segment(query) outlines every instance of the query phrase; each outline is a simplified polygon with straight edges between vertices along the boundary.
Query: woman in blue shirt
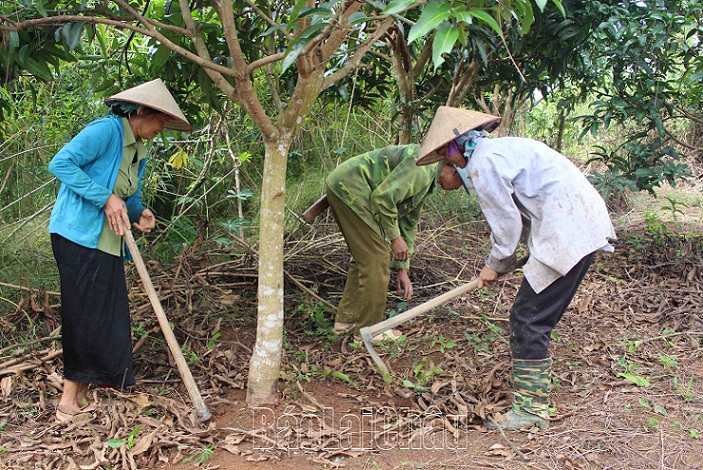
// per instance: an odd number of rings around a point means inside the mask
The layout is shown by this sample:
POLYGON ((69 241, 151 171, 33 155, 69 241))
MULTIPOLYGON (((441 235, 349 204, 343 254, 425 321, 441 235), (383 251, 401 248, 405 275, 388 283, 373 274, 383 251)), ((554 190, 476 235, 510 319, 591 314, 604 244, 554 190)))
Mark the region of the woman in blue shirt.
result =
POLYGON ((89 124, 54 156, 48 168, 62 183, 50 219, 49 231, 61 281, 61 297, 62 337, 65 381, 56 412, 56 419, 63 422, 79 412, 85 402, 89 384, 123 388, 135 384, 131 351, 131 330, 128 300, 122 260, 125 252, 122 235, 131 226, 142 232, 149 233, 155 226, 154 214, 141 202, 141 184, 146 161, 146 143, 164 129, 191 130, 190 125, 160 78, 124 91, 106 100, 111 115, 89 124))

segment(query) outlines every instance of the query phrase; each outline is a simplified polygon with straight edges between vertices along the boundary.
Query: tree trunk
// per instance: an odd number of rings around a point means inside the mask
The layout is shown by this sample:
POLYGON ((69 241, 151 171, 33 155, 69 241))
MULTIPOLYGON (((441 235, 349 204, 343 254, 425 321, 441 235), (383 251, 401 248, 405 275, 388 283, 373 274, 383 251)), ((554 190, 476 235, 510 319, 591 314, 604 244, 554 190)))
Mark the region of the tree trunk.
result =
POLYGON ((248 381, 247 402, 250 407, 276 403, 278 399, 277 388, 282 348, 284 309, 283 308, 284 280, 283 259, 285 192, 285 180, 288 150, 290 145, 290 139, 281 137, 273 142, 265 142, 265 155, 261 197, 259 243, 258 296, 258 316, 256 341, 250 363, 248 381))

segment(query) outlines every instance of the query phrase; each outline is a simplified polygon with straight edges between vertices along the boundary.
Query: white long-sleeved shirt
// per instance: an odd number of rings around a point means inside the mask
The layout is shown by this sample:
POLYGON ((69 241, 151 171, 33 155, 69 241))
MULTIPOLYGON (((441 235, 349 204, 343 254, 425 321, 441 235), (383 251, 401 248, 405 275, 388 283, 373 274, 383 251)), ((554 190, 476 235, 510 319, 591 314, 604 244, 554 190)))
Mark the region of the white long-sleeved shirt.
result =
POLYGON ((585 256, 597 250, 614 251, 610 241, 615 240, 616 236, 603 199, 577 167, 561 154, 542 143, 531 139, 514 137, 480 139, 468 163, 468 172, 484 215, 490 227, 492 249, 485 264, 500 273, 510 269, 515 259, 515 254, 521 235, 525 234, 530 257, 523 269, 526 279, 535 292, 539 293, 558 278, 564 275, 585 256))

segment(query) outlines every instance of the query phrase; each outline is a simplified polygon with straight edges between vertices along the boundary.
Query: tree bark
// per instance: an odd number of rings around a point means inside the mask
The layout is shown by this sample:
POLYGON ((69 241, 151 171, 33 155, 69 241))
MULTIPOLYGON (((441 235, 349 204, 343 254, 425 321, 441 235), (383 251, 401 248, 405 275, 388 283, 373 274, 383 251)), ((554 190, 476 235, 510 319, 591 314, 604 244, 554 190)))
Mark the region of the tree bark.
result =
POLYGON ((256 340, 250 363, 247 396, 247 403, 251 407, 277 403, 278 398, 277 389, 282 349, 284 312, 283 308, 284 290, 283 250, 284 234, 285 182, 288 150, 291 142, 282 136, 277 141, 265 142, 266 152, 264 166, 261 199, 259 237, 258 308, 257 333, 256 340))

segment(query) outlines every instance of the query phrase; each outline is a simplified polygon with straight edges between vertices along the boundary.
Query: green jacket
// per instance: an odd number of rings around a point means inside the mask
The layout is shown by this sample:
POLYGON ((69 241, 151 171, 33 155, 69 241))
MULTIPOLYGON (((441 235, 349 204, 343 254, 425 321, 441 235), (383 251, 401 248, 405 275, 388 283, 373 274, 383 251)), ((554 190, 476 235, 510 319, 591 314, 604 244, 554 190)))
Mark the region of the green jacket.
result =
MULTIPOLYGON (((420 145, 405 145, 380 148, 352 158, 339 165, 326 179, 327 186, 337 197, 348 205, 363 221, 388 242, 401 235, 408 245, 411 256, 414 250, 414 241, 425 200, 434 190, 437 178, 437 164, 416 166, 417 157, 420 151, 420 145)), ((408 269, 410 257, 405 261, 393 261, 390 267, 408 269)))

